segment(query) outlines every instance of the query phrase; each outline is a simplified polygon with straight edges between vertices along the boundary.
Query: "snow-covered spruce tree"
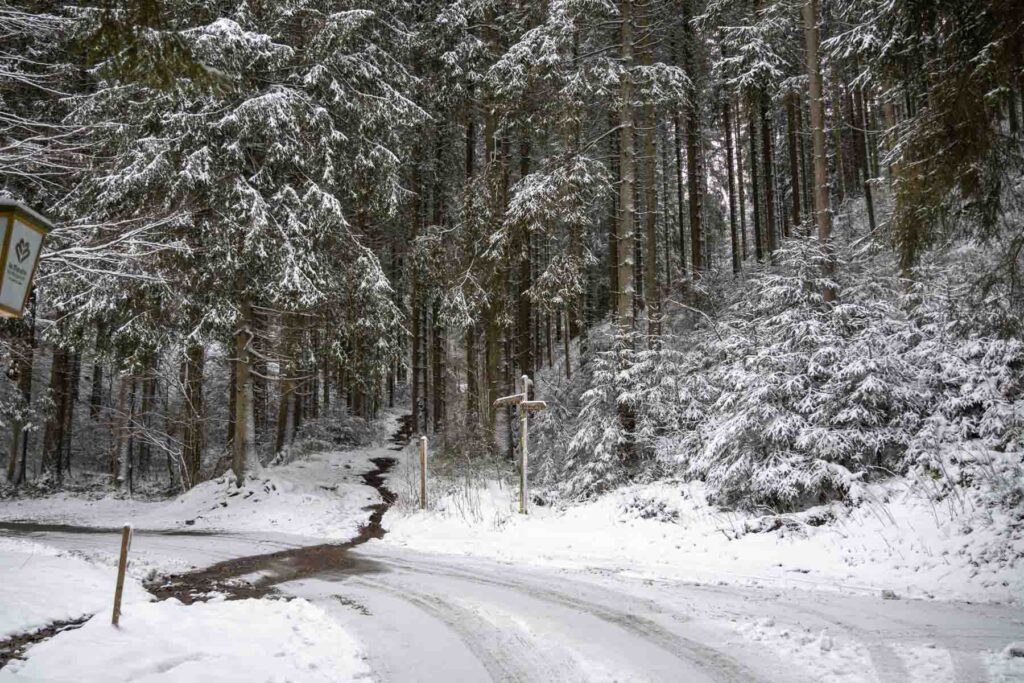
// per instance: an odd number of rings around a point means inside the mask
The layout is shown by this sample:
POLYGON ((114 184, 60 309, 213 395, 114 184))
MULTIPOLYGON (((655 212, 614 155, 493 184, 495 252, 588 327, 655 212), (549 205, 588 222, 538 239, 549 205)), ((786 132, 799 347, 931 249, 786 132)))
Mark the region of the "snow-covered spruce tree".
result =
POLYGON ((166 297, 176 309, 164 326, 194 339, 230 339, 235 378, 234 467, 238 480, 260 465, 254 449, 250 372, 253 363, 254 307, 280 311, 316 308, 330 312, 338 323, 331 348, 376 390, 378 376, 393 364, 398 316, 375 255, 361 245, 369 217, 386 216, 396 203, 395 158, 386 146, 416 111, 385 78, 393 71, 390 56, 373 43, 373 12, 313 12, 305 35, 289 33, 288 7, 240 8, 236 19, 220 17, 207 24, 192 25, 206 12, 178 13, 179 35, 203 69, 218 76, 213 88, 196 88, 185 82, 156 91, 141 83, 106 82, 80 113, 101 122, 112 110, 141 110, 138 129, 98 127, 97 137, 118 147, 103 175, 89 174, 73 198, 78 217, 99 224, 116 218, 155 221, 180 242, 183 255, 166 263, 175 278, 166 297), (366 345, 367 333, 372 330, 375 343, 366 345), (359 216, 355 229, 348 217, 359 216))
POLYGON ((862 293, 852 286, 843 290, 843 304, 828 305, 822 295, 837 284, 821 277, 821 251, 807 238, 796 238, 777 253, 778 266, 754 276, 752 294, 741 299, 713 331, 703 333, 700 352, 718 361, 705 371, 716 390, 705 421, 684 439, 677 453, 690 475, 706 479, 713 499, 727 505, 799 507, 823 498, 847 496, 855 478, 875 468, 900 469, 902 455, 924 405, 914 387, 915 369, 902 358, 911 340, 904 338, 899 310, 877 292, 862 293))

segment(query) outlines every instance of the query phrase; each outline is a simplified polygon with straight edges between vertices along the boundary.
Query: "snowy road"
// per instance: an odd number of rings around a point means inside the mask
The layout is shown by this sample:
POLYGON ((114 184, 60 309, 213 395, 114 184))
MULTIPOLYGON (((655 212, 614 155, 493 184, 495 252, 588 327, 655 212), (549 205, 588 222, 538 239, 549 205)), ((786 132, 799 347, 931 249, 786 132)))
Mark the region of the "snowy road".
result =
POLYGON ((777 591, 657 583, 596 574, 519 567, 474 559, 432 556, 370 544, 353 553, 373 564, 374 571, 321 577, 280 585, 281 590, 317 602, 365 644, 372 668, 383 681, 436 680, 440 671, 446 680, 587 681, 591 680, 704 681, 990 681, 987 658, 1024 634, 1024 613, 1005 607, 894 600, 789 590, 777 591))
MULTIPOLYGON (((371 542, 351 551, 344 569, 325 568, 313 576, 276 585, 281 593, 306 598, 326 611, 360 643, 376 679, 383 681, 877 681, 959 681, 1014 680, 1000 673, 1000 651, 1010 642, 1024 640, 1024 613, 1011 607, 899 600, 795 590, 752 589, 646 581, 598 573, 515 566, 474 558, 431 555, 371 542)), ((199 563, 220 561, 255 552, 273 552, 301 545, 305 539, 280 535, 140 533, 135 542, 140 555, 156 565, 174 560, 199 563)), ((80 533, 73 529, 22 528, 12 532, 58 547, 92 554, 116 545, 114 532, 80 533)))

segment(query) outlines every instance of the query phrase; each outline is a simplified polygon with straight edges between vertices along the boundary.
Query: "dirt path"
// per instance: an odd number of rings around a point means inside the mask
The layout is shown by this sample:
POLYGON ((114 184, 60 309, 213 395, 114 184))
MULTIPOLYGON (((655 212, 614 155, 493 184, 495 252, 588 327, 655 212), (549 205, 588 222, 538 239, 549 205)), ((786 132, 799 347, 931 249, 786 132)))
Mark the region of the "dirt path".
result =
MULTIPOLYGON (((364 507, 370 514, 367 522, 355 537, 344 543, 330 543, 294 548, 272 553, 243 557, 224 561, 196 571, 159 577, 145 586, 158 599, 175 598, 186 604, 207 599, 212 594, 225 594, 229 599, 258 598, 274 594, 276 585, 325 573, 338 574, 371 572, 376 569, 374 563, 352 556, 349 551, 370 540, 382 538, 386 532, 381 523, 384 515, 396 499, 396 495, 386 487, 384 476, 397 461, 393 458, 372 458, 375 468, 361 475, 366 484, 376 489, 381 497, 381 502, 364 507)), ((392 450, 401 451, 408 444, 411 434, 411 416, 404 416, 400 421, 400 428, 391 438, 392 450)))

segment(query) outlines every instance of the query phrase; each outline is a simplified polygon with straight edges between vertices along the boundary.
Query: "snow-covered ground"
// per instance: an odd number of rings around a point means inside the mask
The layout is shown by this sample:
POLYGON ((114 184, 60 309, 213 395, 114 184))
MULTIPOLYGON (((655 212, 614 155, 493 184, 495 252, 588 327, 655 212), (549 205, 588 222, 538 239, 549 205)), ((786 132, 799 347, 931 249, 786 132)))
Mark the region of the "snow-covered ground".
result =
POLYGON ((367 658, 376 679, 387 681, 686 681, 883 683, 924 680, 937 683, 1013 680, 1020 659, 1006 655, 1007 645, 1024 637, 1024 614, 1016 607, 936 601, 886 600, 877 595, 846 595, 801 589, 702 585, 490 560, 471 556, 435 555, 375 542, 360 547, 354 553, 374 570, 352 575, 327 575, 279 585, 281 591, 315 601, 365 645, 367 658))
POLYGON ((304 510, 282 511, 278 498, 186 497, 189 502, 143 503, 132 521, 174 531, 139 530, 135 535, 122 629, 109 626, 118 527, 133 504, 112 498, 63 504, 71 498, 0 503, 0 517, 95 524, 109 531, 23 526, 0 534, 0 615, 22 604, 7 632, 25 631, 56 620, 96 613, 84 626, 29 647, 23 660, 0 670, 0 680, 192 680, 569 681, 728 681, 870 683, 907 680, 927 683, 1024 680, 1024 615, 1017 604, 969 604, 952 600, 960 596, 991 603, 1020 599, 1022 578, 1013 558, 1021 552, 996 508, 959 502, 954 515, 903 484, 871 485, 859 507, 827 506, 786 518, 725 514, 706 504, 699 484, 665 483, 629 488, 563 511, 535 505, 527 518, 515 513, 517 490, 496 484, 467 487, 435 479, 429 512, 415 510, 415 449, 400 453, 384 446, 345 453, 321 454, 264 472, 259 481, 290 482, 289 496, 314 498, 309 524, 333 534, 367 520, 362 504, 379 500, 375 491, 355 488, 374 457, 398 457, 387 484, 403 498, 383 519, 391 533, 346 552, 347 561, 275 586, 286 599, 214 601, 187 606, 172 600, 152 603, 138 581, 154 570, 168 571, 318 542, 288 521, 304 510), (199 511, 193 501, 227 502, 227 512, 210 511, 203 529, 180 522, 199 511), (356 494, 359 505, 344 503, 329 511, 331 499, 342 491, 356 494))
POLYGON ((259 475, 238 488, 229 476, 201 483, 186 493, 171 500, 145 501, 109 495, 99 498, 63 493, 43 498, 19 498, 0 502, 0 521, 21 520, 102 527, 118 527, 128 520, 137 528, 161 530, 170 529, 215 530, 238 532, 270 532, 333 540, 352 538, 365 518, 363 507, 380 501, 377 492, 362 481, 361 474, 374 468, 368 459, 382 454, 370 448, 352 453, 327 452, 314 454, 280 467, 264 468, 259 475))
MULTIPOLYGON (((486 556, 495 559, 570 568, 601 569, 639 577, 662 578, 717 584, 783 586, 875 594, 891 590, 896 596, 992 602, 1024 602, 1024 532, 1003 509, 972 498, 972 490, 960 491, 940 502, 903 479, 865 486, 860 505, 830 504, 789 516, 725 513, 707 503, 700 482, 677 482, 628 487, 583 504, 560 510, 534 505, 527 516, 518 515, 518 489, 492 481, 476 486, 456 485, 444 493, 438 483, 432 493, 430 510, 423 512, 408 504, 397 507, 384 519, 389 531, 384 543, 430 552, 486 556)), ((391 475, 392 488, 413 500, 408 471, 416 467, 407 456, 391 475)))
MULTIPOLYGON (((29 649, 27 661, 11 663, 0 672, 0 679, 35 680, 350 680, 366 673, 355 642, 318 608, 302 600, 282 601, 249 600, 184 606, 172 600, 151 604, 152 596, 142 588, 142 581, 156 573, 177 572, 239 557, 352 538, 367 520, 366 506, 380 502, 378 491, 364 483, 361 474, 376 468, 369 459, 394 455, 387 445, 354 451, 311 454, 279 467, 268 467, 239 490, 225 478, 205 483, 171 501, 141 501, 112 496, 97 498, 64 494, 0 501, 0 639, 36 630, 52 623, 96 615, 79 629, 66 631, 29 649), (120 630, 109 625, 121 524, 135 526, 120 630), (110 530, 83 534, 84 527, 110 530)), ((394 429, 397 420, 391 415, 386 426, 394 429)))
MULTIPOLYGON (((115 575, 111 567, 89 561, 80 556, 29 540, 0 537, 0 640, 15 634, 34 631, 56 621, 69 621, 100 612, 109 620, 114 589, 115 575)), ((127 578, 123 602, 125 606, 148 601, 151 597, 132 576, 127 578)))
POLYGON ((119 627, 113 627, 106 612, 96 615, 80 629, 68 631, 32 647, 28 659, 12 662, 0 672, 0 681, 179 681, 183 683, 198 681, 346 681, 369 674, 356 642, 321 609, 304 600, 249 600, 201 603, 186 607, 173 599, 157 603, 135 604, 126 612, 119 627))

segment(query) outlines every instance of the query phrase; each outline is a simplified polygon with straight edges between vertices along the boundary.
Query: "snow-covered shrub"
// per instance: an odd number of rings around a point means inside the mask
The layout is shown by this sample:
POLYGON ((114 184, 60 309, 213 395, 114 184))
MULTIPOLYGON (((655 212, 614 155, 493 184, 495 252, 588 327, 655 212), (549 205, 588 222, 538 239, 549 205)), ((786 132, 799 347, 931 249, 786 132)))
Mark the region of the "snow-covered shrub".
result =
POLYGON ((680 428, 687 415, 676 408, 687 398, 686 373, 681 369, 682 354, 664 343, 654 348, 642 348, 646 341, 636 338, 631 348, 617 349, 610 329, 602 328, 592 333, 590 343, 594 351, 589 361, 574 379, 567 394, 576 388, 575 415, 554 400, 552 409, 538 419, 541 481, 556 484, 560 495, 575 499, 590 497, 628 482, 655 476, 664 465, 654 456, 658 438, 680 428))
POLYGON ((794 510, 831 499, 857 499, 861 480, 918 470, 924 479, 948 486, 964 486, 985 477, 1003 506, 1024 498, 1024 485, 1002 469, 997 482, 985 460, 963 460, 953 476, 939 458, 950 449, 980 448, 1019 456, 1024 450, 1024 328, 1012 278, 998 277, 1007 246, 970 244, 934 253, 920 266, 912 283, 899 279, 891 250, 877 241, 839 238, 835 281, 822 277, 821 252, 814 238, 788 238, 769 264, 750 268, 745 281, 710 272, 700 285, 715 294, 703 299, 704 310, 670 306, 660 347, 648 351, 639 343, 621 364, 607 327, 592 336, 588 364, 559 394, 549 397, 550 410, 537 421, 543 478, 571 498, 586 497, 659 472, 659 464, 706 482, 709 500, 725 506, 794 510), (837 302, 824 301, 825 286, 837 289, 837 302), (625 430, 619 412, 625 408, 633 424, 625 430))
POLYGON ((683 449, 676 453, 689 475, 706 479, 713 498, 721 504, 793 508, 848 494, 857 474, 874 467, 896 468, 921 407, 918 393, 913 390, 914 369, 902 358, 908 347, 901 313, 887 300, 852 287, 842 291, 838 305, 824 302, 823 288, 838 285, 822 276, 820 252, 813 240, 793 239, 776 253, 776 266, 757 274, 747 296, 734 303, 713 335, 704 334, 700 351, 720 360, 705 372, 717 392, 705 421, 680 444, 683 449))
POLYGON ((314 419, 307 420, 302 423, 293 442, 280 451, 271 461, 270 465, 283 465, 310 454, 320 452, 346 450, 363 447, 380 440, 383 436, 381 425, 350 414, 344 410, 337 410, 314 419))

